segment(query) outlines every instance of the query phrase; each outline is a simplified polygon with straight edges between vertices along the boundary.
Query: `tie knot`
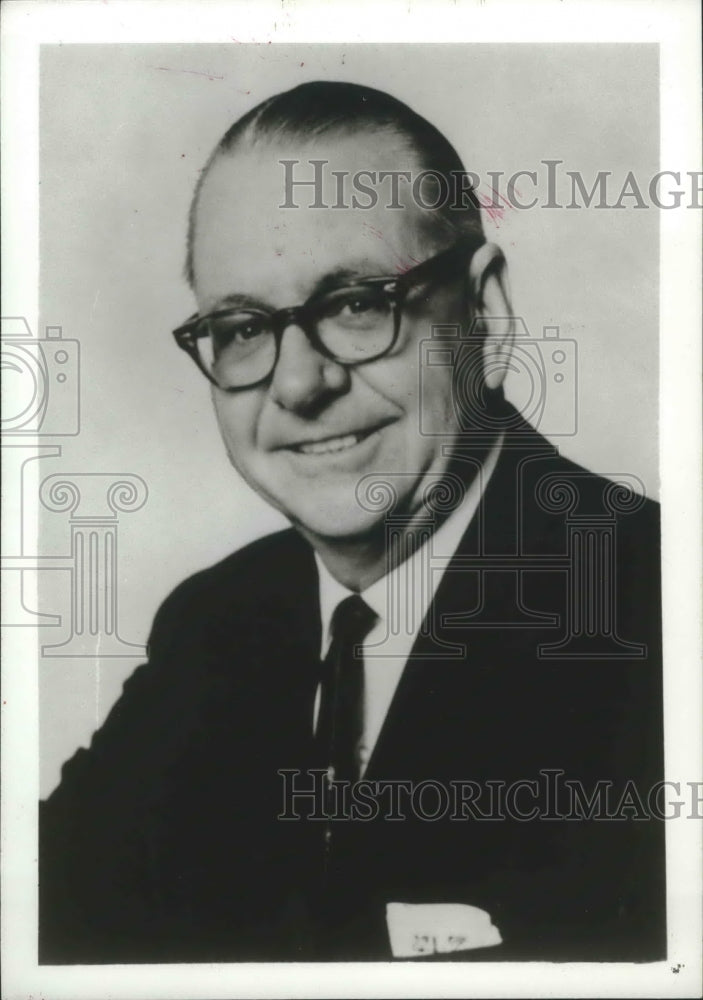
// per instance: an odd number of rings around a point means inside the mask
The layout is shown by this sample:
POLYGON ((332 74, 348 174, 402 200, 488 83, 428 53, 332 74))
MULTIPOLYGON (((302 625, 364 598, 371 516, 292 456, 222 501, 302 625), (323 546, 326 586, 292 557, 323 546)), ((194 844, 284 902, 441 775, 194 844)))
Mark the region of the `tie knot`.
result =
POLYGON ((331 626, 331 634, 334 641, 342 641, 360 643, 364 640, 375 623, 377 618, 376 614, 365 602, 360 596, 355 594, 346 598, 338 604, 332 617, 331 626))

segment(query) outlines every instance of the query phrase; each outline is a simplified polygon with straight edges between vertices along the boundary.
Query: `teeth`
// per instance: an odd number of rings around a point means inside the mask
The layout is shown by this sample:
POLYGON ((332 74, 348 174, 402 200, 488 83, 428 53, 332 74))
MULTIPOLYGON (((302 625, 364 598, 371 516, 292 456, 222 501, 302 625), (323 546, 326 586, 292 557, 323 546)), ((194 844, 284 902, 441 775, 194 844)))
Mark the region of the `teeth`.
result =
POLYGON ((297 450, 307 454, 323 454, 337 452, 345 450, 355 445, 361 439, 361 435, 357 434, 350 434, 343 437, 334 438, 319 442, 312 442, 299 445, 297 450))

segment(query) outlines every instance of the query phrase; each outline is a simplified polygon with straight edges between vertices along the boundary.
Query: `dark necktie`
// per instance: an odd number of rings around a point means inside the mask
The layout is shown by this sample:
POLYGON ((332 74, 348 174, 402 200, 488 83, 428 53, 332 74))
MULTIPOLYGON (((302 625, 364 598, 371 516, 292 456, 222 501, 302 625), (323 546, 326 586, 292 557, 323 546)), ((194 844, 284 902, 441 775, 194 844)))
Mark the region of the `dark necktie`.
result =
POLYGON ((323 664, 320 706, 316 736, 319 757, 322 767, 328 767, 329 780, 357 781, 360 775, 359 744, 363 732, 364 684, 364 666, 361 645, 376 621, 377 616, 357 594, 340 601, 331 620, 331 643, 323 664))

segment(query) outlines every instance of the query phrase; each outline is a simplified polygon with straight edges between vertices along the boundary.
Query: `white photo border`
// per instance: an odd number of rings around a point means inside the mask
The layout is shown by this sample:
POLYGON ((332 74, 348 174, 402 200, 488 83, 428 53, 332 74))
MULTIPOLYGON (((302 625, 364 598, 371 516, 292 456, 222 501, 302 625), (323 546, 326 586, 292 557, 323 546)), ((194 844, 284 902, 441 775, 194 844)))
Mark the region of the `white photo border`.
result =
MULTIPOLYGON (((669 169, 699 170, 701 140, 699 39, 700 11, 694 0, 563 2, 422 2, 275 2, 119 2, 23 2, 5 5, 2 31, 3 315, 24 315, 35 330, 38 316, 38 69, 41 43, 204 42, 396 42, 651 42, 659 43, 661 62, 661 163, 669 169)), ((642 997, 697 995, 701 966, 701 823, 684 817, 667 822, 668 960, 651 964, 452 963, 428 966, 399 963, 365 965, 250 964, 54 967, 37 965, 36 804, 38 797, 38 650, 34 630, 16 629, 3 636, 2 939, 5 997, 11 1000, 40 996, 48 1000, 116 998, 186 998, 351 996, 642 997)), ((661 213, 660 406, 660 462, 663 523, 666 774, 675 781, 700 781, 701 739, 701 422, 700 212, 683 209, 661 213)))

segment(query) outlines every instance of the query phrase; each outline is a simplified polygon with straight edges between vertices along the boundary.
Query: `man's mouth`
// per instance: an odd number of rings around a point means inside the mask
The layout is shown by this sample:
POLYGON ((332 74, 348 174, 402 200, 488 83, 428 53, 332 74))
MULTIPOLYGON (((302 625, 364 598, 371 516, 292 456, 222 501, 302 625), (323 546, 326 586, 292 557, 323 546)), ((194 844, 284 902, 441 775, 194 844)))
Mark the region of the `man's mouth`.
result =
POLYGON ((378 433, 391 423, 395 422, 395 418, 386 418, 373 425, 354 430, 350 430, 342 434, 330 434, 325 437, 319 437, 295 441, 277 446, 293 453, 313 456, 340 453, 351 450, 378 433))
POLYGON ((302 442, 291 446, 291 450, 301 454, 321 455, 345 451, 357 445, 379 429, 375 427, 367 430, 360 431, 316 441, 302 442))

